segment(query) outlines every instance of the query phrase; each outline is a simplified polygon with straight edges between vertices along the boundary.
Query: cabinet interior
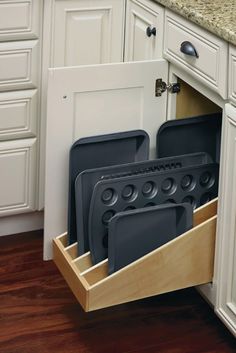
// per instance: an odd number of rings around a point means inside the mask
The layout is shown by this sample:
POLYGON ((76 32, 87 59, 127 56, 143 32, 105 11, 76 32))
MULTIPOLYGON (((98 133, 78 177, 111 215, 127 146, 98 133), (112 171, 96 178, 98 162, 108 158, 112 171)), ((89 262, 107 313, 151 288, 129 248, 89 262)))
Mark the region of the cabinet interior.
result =
POLYGON ((176 119, 190 117, 207 114, 223 112, 221 108, 187 83, 179 78, 178 77, 177 81, 180 85, 181 89, 176 98, 176 119))

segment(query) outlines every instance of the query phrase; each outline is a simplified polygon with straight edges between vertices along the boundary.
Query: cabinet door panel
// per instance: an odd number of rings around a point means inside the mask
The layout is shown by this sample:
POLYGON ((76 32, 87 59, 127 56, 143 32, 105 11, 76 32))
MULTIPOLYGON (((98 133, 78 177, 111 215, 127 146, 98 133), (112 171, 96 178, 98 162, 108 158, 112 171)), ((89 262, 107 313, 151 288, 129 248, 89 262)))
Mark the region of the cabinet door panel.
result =
POLYGON ((44 234, 45 258, 51 258, 51 241, 54 236, 67 230, 68 164, 69 150, 74 141, 82 137, 136 129, 143 129, 147 131, 150 137, 151 157, 155 157, 155 142, 157 129, 166 120, 166 92, 160 97, 155 97, 155 79, 161 77, 167 81, 168 63, 163 60, 149 62, 112 64, 82 67, 50 69, 49 74, 48 100, 47 131, 46 143, 47 147, 46 158, 45 203, 45 223, 44 234))
POLYGON ((41 9, 42 1, 40 0, 9 0, 5 1, 0 1, 0 41, 26 39, 31 39, 38 38, 39 34, 39 14, 41 9))
POLYGON ((218 271, 216 280, 217 286, 217 302, 216 311, 221 318, 236 336, 236 182, 235 178, 236 172, 236 108, 228 104, 226 106, 225 133, 225 147, 222 160, 224 165, 222 178, 223 182, 221 203, 219 213, 219 235, 217 238, 217 269, 218 271))
POLYGON ((37 128, 37 106, 38 102, 37 95, 37 90, 22 90, 18 91, 0 93, 0 141, 8 140, 18 138, 32 137, 36 136, 37 128))
POLYGON ((55 1, 54 28, 54 40, 51 42, 54 43, 53 52, 52 67, 84 65, 104 63, 116 61, 122 61, 123 57, 123 30, 124 0, 95 0, 91 2, 83 0, 73 0, 65 1, 55 1))
POLYGON ((39 45, 38 40, 33 40, 31 41, 22 41, 16 42, 0 43, 0 91, 4 91, 8 90, 33 88, 37 87, 38 83, 39 55, 39 45))
POLYGON ((134 61, 149 60, 157 58, 162 56, 163 23, 164 13, 162 8, 153 3, 151 3, 152 8, 145 6, 146 3, 143 4, 135 0, 128 0, 127 4, 126 27, 126 33, 125 37, 126 41, 125 50, 125 61, 134 61), (148 27, 156 27, 156 35, 152 35, 148 38, 146 31, 148 27))
POLYGON ((23 140, 19 140, 8 142, 0 142, 0 168, 1 172, 0 177, 0 216, 5 216, 33 211, 35 208, 35 188, 36 172, 35 168, 36 164, 36 139, 27 139, 23 140))

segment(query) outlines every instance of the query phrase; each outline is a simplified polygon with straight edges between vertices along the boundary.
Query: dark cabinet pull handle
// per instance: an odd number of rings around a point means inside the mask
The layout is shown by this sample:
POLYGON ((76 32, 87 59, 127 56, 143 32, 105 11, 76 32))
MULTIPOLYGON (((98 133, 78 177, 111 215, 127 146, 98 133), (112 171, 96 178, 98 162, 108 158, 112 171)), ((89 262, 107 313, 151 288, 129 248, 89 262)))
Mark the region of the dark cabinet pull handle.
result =
POLYGON ((153 35, 154 36, 156 36, 156 27, 149 27, 151 26, 147 27, 146 32, 147 36, 150 37, 153 35))
POLYGON ((196 49, 192 43, 188 41, 185 41, 181 43, 180 51, 185 54, 191 56, 195 56, 193 57, 199 58, 199 57, 198 53, 196 49))

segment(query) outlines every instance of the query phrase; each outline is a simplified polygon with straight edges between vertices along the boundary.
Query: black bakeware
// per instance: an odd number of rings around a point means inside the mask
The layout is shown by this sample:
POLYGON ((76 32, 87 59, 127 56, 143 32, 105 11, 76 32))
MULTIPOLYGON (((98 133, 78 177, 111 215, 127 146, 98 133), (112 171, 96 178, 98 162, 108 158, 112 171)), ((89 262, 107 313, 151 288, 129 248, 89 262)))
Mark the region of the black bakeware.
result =
POLYGON ((220 157, 221 130, 222 120, 222 114, 218 113, 189 118, 172 120, 168 121, 161 125, 157 133, 156 144, 156 154, 157 158, 167 157, 172 156, 203 151, 208 153, 212 157, 213 161, 219 163, 220 157))
POLYGON ((154 160, 144 161, 122 165, 86 170, 80 173, 77 177, 75 183, 76 218, 78 247, 78 254, 81 255, 90 250, 89 246, 88 229, 89 208, 94 186, 101 179, 111 179, 131 174, 147 173, 154 171, 162 171, 175 168, 180 168, 193 165, 212 163, 211 157, 205 153, 196 153, 181 156, 171 157, 154 160))
POLYGON ((74 193, 75 193, 74 183, 76 178, 79 173, 86 169, 95 168, 144 160, 149 159, 149 136, 144 130, 134 130, 125 132, 82 138, 76 141, 72 146, 70 150, 69 161, 69 184, 68 207, 68 238, 69 244, 77 241, 76 228, 75 201, 74 193))
POLYGON ((117 213, 111 220, 108 227, 108 271, 110 275, 115 272, 173 239, 191 229, 193 225, 193 207, 188 203, 183 203, 181 204, 169 204, 139 209, 131 211, 117 213))
POLYGON ((217 196, 218 190, 219 163, 210 163, 212 164, 201 165, 182 168, 161 172, 156 172, 107 180, 101 180, 95 185, 90 205, 89 218, 89 242, 92 260, 94 264, 98 263, 107 257, 108 229, 109 222, 116 213, 129 210, 158 205, 165 203, 178 203, 188 202, 192 204, 193 208, 199 207, 217 196))

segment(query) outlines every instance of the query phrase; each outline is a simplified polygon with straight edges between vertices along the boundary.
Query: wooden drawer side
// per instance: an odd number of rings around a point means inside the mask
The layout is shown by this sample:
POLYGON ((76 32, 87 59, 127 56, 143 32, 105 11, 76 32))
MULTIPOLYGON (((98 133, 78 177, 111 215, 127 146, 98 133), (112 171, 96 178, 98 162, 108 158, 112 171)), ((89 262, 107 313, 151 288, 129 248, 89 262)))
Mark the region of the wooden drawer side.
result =
POLYGON ((85 280, 80 274, 67 252, 65 250, 62 243, 59 238, 53 239, 53 259, 65 280, 75 296, 80 303, 84 310, 86 311, 88 310, 87 306, 88 300, 88 285, 85 280))

